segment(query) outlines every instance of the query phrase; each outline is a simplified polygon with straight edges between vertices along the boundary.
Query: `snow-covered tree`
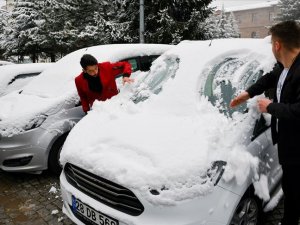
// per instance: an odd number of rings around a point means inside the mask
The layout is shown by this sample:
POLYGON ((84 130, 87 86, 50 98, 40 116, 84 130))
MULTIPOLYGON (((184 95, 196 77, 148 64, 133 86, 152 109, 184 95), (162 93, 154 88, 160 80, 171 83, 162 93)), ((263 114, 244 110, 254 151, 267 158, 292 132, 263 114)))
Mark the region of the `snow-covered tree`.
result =
MULTIPOLYGON (((39 42, 41 46, 41 51, 48 57, 50 57, 52 62, 56 61, 57 54, 63 55, 69 52, 70 45, 68 45, 69 35, 64 35, 66 32, 65 28, 66 22, 64 16, 64 12, 61 6, 61 2, 58 0, 45 0, 39 3, 42 5, 40 6, 41 10, 40 12, 43 23, 39 30, 39 35, 40 39, 39 42)), ((73 31, 68 31, 68 33, 73 31)))
POLYGON ((236 20, 235 21, 233 13, 227 14, 223 11, 220 12, 222 13, 212 15, 208 18, 206 20, 203 25, 203 30, 205 30, 205 39, 224 38, 235 38, 239 37, 239 32, 236 20))
MULTIPOLYGON (((154 0, 144 1, 145 17, 145 42, 168 43, 177 43, 183 39, 202 39, 204 36, 202 29, 197 29, 199 24, 210 14, 212 9, 208 7, 211 1, 212 0, 179 0, 170 2, 165 0, 157 1, 154 0)), ((138 42, 139 38, 139 0, 118 0, 117 2, 119 7, 118 16, 120 22, 129 22, 129 29, 125 32, 131 37, 133 42, 138 42)))
POLYGON ((300 1, 298 0, 280 0, 278 4, 278 6, 280 10, 280 12, 276 20, 282 21, 293 20, 300 20, 300 1))
POLYGON ((4 48, 5 38, 4 31, 7 26, 8 14, 9 13, 3 10, 0 10, 0 59, 5 59, 3 55, 4 51, 5 52, 4 48))
POLYGON ((111 2, 106 1, 90 0, 63 0, 62 6, 64 10, 66 19, 67 29, 72 31, 69 38, 73 41, 72 45, 74 49, 100 44, 102 44, 110 30, 107 21, 110 21, 111 17, 113 17, 116 15, 112 11, 113 6, 112 6, 111 2), (104 30, 100 29, 104 28, 104 30))
MULTIPOLYGON (((0 37, 0 43, 5 51, 5 56, 15 55, 21 58, 27 54, 35 61, 42 56, 50 57, 53 62, 55 59, 77 49, 100 44, 119 43, 128 43, 139 42, 139 0, 113 0, 109 1, 89 0, 18 0, 9 18, 8 23, 0 37)), ((145 38, 146 42, 162 43, 177 43, 184 39, 198 40, 201 39, 207 39, 206 31, 203 27, 203 21, 211 14, 212 10, 208 6, 212 0, 178 0, 170 2, 165 0, 158 1, 154 0, 145 1, 145 38)))
POLYGON ((227 32, 230 33, 230 37, 235 38, 236 38, 240 37, 239 29, 237 21, 235 18, 233 13, 232 12, 228 15, 227 19, 228 21, 227 32))
POLYGON ((16 4, 14 8, 8 21, 8 25, 5 30, 3 34, 7 37, 3 46, 6 50, 5 55, 9 56, 12 55, 16 55, 22 58, 24 55, 29 55, 34 63, 37 59, 38 55, 41 51, 39 29, 43 26, 44 22, 42 19, 40 12, 41 10, 40 6, 41 0, 19 0, 16 4))
POLYGON ((173 41, 173 36, 171 36, 176 34, 175 30, 176 28, 174 19, 169 15, 169 11, 167 7, 166 9, 160 10, 156 16, 152 15, 148 17, 146 24, 147 30, 146 28, 145 36, 149 39, 154 43, 172 43, 173 41), (154 29, 156 26, 156 30, 154 29))

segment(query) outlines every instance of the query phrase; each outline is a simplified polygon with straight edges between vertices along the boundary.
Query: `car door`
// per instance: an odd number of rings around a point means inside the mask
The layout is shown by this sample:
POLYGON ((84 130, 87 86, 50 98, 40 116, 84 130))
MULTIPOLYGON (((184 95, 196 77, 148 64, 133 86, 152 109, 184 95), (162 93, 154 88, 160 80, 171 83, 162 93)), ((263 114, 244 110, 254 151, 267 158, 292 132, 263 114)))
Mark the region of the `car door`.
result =
POLYGON ((270 192, 274 191, 277 188, 282 175, 281 166, 280 166, 278 158, 277 145, 273 145, 271 134, 270 123, 270 115, 266 114, 261 114, 260 118, 257 120, 253 129, 251 140, 252 143, 255 143, 255 149, 253 146, 249 146, 250 150, 251 151, 256 153, 260 159, 259 173, 264 174, 268 177, 268 185, 270 192))

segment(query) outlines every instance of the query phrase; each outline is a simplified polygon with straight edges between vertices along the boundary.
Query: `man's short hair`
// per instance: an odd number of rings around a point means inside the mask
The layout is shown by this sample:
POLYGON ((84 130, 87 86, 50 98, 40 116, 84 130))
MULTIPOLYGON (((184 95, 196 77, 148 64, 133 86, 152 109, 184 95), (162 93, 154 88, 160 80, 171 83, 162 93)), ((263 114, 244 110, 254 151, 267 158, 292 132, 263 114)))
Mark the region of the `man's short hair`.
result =
POLYGON ((83 69, 86 69, 87 66, 91 66, 99 64, 98 63, 98 62, 96 58, 89 54, 84 54, 81 58, 80 63, 83 69))
POLYGON ((281 22, 275 25, 270 28, 270 32, 272 36, 279 39, 286 48, 290 50, 296 48, 300 48, 300 23, 292 20, 291 21, 287 21, 281 22))

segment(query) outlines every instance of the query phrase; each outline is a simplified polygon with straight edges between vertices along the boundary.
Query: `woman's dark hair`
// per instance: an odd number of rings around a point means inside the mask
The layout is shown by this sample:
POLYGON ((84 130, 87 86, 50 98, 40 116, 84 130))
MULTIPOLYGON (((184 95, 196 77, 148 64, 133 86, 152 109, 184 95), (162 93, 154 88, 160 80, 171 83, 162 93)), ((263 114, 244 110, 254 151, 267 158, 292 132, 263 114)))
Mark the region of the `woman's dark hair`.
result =
POLYGON ((294 21, 283 21, 285 22, 281 22, 275 25, 270 28, 270 32, 272 36, 279 39, 283 44, 286 48, 290 50, 296 48, 300 48, 300 26, 298 22, 294 21))
POLYGON ((98 63, 98 62, 96 58, 89 54, 84 54, 81 58, 80 63, 83 69, 86 69, 87 66, 91 66, 99 64, 98 63))

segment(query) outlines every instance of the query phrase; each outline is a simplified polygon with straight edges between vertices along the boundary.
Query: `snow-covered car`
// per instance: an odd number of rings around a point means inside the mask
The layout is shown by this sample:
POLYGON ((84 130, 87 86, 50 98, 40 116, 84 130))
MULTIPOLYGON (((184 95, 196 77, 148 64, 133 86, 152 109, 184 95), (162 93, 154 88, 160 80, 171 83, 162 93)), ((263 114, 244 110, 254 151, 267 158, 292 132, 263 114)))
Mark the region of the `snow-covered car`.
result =
POLYGON ((6 95, 7 94, 13 91, 19 90, 28 83, 36 76, 38 75, 44 70, 51 65, 53 64, 49 63, 30 63, 28 64, 12 64, 0 67, 0 96, 6 95))
POLYGON ((52 66, 35 78, 20 91, 8 94, 0 98, 0 168, 5 171, 32 172, 39 172, 48 168, 55 173, 59 173, 61 169, 59 162, 59 154, 62 146, 69 132, 78 121, 85 115, 81 107, 75 84, 74 79, 82 70, 79 61, 83 54, 91 54, 96 57, 99 62, 107 61, 114 62, 127 60, 131 63, 133 72, 132 77, 137 76, 150 68, 151 62, 164 52, 172 47, 171 45, 145 44, 120 44, 118 45, 104 45, 91 47, 79 50, 69 54, 58 61, 52 66))
POLYGON ((14 63, 6 61, 5 61, 0 60, 0 66, 6 65, 10 65, 14 63))
POLYGON ((265 73, 271 70, 275 62, 271 49, 270 39, 227 39, 208 41, 184 41, 160 56, 153 64, 149 73, 137 80, 134 86, 129 87, 106 104, 98 102, 91 113, 78 123, 70 133, 61 152, 60 159, 64 169, 60 177, 61 190, 63 199, 63 212, 77 224, 138 225, 241 225, 257 225, 261 210, 271 210, 282 196, 280 182, 282 171, 278 161, 276 147, 272 144, 269 126, 270 116, 258 114, 255 99, 236 109, 229 108, 230 100, 241 90, 245 89, 265 73))

